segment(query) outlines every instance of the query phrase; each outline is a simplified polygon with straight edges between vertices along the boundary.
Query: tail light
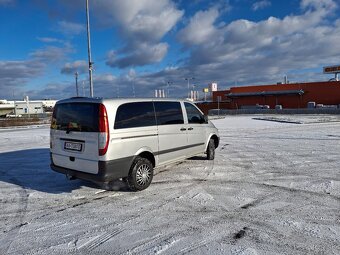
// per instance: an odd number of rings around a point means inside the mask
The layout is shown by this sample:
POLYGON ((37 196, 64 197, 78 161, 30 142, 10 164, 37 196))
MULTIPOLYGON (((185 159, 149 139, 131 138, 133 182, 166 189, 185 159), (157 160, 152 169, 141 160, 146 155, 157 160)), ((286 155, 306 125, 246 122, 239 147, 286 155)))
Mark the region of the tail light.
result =
POLYGON ((52 113, 51 119, 51 123, 50 128, 52 129, 56 129, 57 125, 57 112, 58 108, 56 104, 55 106, 52 113))
POLYGON ((110 136, 109 138, 109 126, 107 112, 105 106, 102 104, 100 104, 99 107, 99 133, 98 142, 99 156, 102 156, 106 154, 108 148, 110 136))
POLYGON ((57 118, 56 120, 57 112, 57 105, 55 105, 53 111, 51 118, 50 133, 50 148, 51 150, 54 146, 54 136, 52 130, 53 129, 57 129, 57 118))

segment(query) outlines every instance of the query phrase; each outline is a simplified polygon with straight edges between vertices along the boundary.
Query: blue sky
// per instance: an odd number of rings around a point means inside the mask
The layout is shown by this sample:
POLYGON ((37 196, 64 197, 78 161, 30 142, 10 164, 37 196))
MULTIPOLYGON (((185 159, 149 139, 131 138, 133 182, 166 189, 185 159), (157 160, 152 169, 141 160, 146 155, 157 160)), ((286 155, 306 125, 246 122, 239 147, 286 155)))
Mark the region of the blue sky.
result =
MULTIPOLYGON (((340 32, 339 1, 335 0, 214 0, 103 0, 99 1, 89 0, 90 4, 91 38, 94 67, 94 95, 102 97, 131 97, 134 89, 137 97, 152 97, 155 89, 165 88, 170 81, 170 97, 184 97, 187 93, 187 84, 184 77, 195 77, 192 83, 201 91, 209 82, 217 82, 221 90, 237 85, 271 84, 282 81, 285 74, 291 82, 328 80, 333 77, 322 74, 322 66, 327 65, 340 64, 340 32)), ((26 95, 32 98, 47 98, 60 99, 75 95, 75 83, 74 72, 79 71, 80 95, 88 95, 87 47, 86 34, 85 0, 33 0, 29 1, 17 0, 0 0, 0 98, 19 99, 26 95)))

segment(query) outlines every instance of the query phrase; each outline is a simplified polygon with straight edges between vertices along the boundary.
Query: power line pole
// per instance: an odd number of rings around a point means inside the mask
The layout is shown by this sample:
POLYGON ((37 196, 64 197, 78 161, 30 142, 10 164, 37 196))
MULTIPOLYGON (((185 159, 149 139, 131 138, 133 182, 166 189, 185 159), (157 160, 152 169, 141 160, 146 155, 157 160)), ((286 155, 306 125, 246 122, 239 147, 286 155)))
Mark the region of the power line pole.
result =
POLYGON ((90 92, 90 97, 93 97, 93 88, 92 71, 93 65, 91 57, 91 51, 90 34, 89 16, 89 11, 88 0, 86 0, 86 8, 87 26, 87 33, 88 51, 88 58, 89 70, 89 74, 90 92))
POLYGON ((79 74, 76 70, 75 74, 76 88, 76 96, 78 97, 79 96, 78 89, 78 76, 79 74))

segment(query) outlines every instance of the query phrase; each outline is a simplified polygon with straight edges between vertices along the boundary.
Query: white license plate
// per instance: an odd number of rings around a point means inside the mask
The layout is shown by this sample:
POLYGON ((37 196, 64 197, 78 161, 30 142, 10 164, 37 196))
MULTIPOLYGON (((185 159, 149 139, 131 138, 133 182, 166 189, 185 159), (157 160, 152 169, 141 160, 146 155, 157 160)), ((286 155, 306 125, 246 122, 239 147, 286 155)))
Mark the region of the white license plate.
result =
POLYGON ((64 147, 64 149, 68 150, 77 151, 81 151, 82 149, 82 145, 81 143, 69 142, 65 142, 64 147))

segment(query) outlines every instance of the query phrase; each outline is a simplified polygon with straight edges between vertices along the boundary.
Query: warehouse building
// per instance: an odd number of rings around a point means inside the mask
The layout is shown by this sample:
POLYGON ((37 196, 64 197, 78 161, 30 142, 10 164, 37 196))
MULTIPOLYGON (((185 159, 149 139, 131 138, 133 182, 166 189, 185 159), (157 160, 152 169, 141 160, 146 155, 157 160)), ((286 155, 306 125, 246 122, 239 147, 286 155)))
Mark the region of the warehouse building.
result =
POLYGON ((296 83, 283 84, 267 85, 253 86, 233 87, 228 90, 213 92, 213 102, 218 102, 226 109, 242 109, 260 106, 266 106, 271 109, 275 109, 278 105, 283 108, 294 109, 313 107, 338 107, 340 104, 340 81, 330 81, 328 82, 296 83))

